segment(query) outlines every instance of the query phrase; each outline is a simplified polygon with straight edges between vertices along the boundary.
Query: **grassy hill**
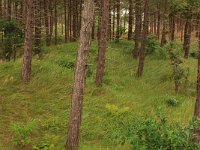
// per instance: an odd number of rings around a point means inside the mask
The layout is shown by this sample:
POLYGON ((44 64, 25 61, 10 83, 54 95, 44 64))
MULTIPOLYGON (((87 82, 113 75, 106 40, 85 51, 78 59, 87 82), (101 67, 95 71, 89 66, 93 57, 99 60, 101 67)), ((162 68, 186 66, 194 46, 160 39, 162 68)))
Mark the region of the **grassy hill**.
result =
MULTIPOLYGON (((142 116, 154 117, 159 112, 165 114, 171 123, 179 123, 185 127, 192 120, 195 99, 196 59, 192 58, 188 60, 184 61, 184 66, 189 67, 190 71, 189 78, 189 83, 186 88, 182 88, 177 95, 174 91, 174 83, 172 77, 172 69, 169 58, 160 58, 158 54, 153 54, 146 57, 145 63, 144 76, 139 79, 135 77, 138 62, 131 57, 133 42, 122 41, 117 44, 111 41, 108 45, 104 83, 102 87, 96 87, 94 83, 95 79, 95 74, 97 51, 97 42, 93 42, 90 51, 90 57, 87 83, 85 93, 83 114, 82 119, 82 134, 81 149, 87 150, 104 149, 129 149, 127 145, 121 147, 111 143, 106 139, 110 138, 108 132, 114 132, 107 126, 112 118, 109 112, 116 112, 129 113, 122 119, 127 119, 131 116, 139 117, 142 116), (174 99, 178 102, 177 106, 168 106, 168 99, 174 99)), ((45 148, 59 150, 63 149, 66 140, 67 124, 70 108, 70 99, 73 81, 73 78, 76 55, 77 43, 72 43, 44 48, 44 54, 42 59, 34 57, 33 62, 31 83, 27 84, 23 83, 20 78, 22 60, 18 58, 16 62, 0 62, 0 149, 4 150, 17 149, 40 149, 45 148), (23 148, 18 145, 27 145, 23 148)), ((195 44, 191 48, 195 50, 195 44)))

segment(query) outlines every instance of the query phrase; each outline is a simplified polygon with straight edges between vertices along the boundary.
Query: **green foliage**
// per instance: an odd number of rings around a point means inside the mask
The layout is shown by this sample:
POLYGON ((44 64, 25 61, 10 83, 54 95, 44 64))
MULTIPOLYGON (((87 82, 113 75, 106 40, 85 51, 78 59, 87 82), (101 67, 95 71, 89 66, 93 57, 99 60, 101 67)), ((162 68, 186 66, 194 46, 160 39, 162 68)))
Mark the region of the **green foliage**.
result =
POLYGON ((4 33, 3 50, 4 48, 3 55, 6 60, 10 60, 11 58, 12 53, 15 56, 13 56, 15 59, 16 55, 15 57, 16 51, 15 53, 16 49, 17 46, 21 46, 21 43, 23 43, 23 32, 21 28, 16 22, 12 21, 0 20, 0 30, 4 33))
POLYGON ((161 47, 160 48, 160 44, 155 35, 149 35, 147 40, 147 44, 146 53, 150 55, 154 55, 156 58, 161 59, 165 59, 167 56, 167 50, 165 48, 161 47))
POLYGON ((75 66, 74 61, 70 61, 68 60, 64 57, 60 57, 56 59, 55 62, 61 67, 69 69, 74 69, 75 66))
POLYGON ((180 150, 184 149, 191 150, 197 150, 200 146, 191 142, 191 136, 192 138, 190 127, 183 127, 178 124, 169 124, 167 118, 162 115, 158 114, 156 118, 148 117, 149 118, 139 116, 139 118, 130 116, 130 111, 126 108, 119 108, 113 105, 108 105, 110 106, 106 106, 107 110, 107 115, 109 115, 110 120, 105 124, 107 131, 106 138, 115 145, 117 144, 124 145, 132 145, 132 149, 151 150, 155 150, 159 149, 162 150, 173 149, 180 150))
POLYGON ((178 105, 180 103, 179 100, 178 100, 174 98, 168 98, 166 101, 167 105, 170 106, 174 107, 178 105))
POLYGON ((172 78, 174 79, 175 85, 175 90, 178 90, 181 85, 184 85, 185 89, 186 88, 189 81, 188 79, 189 75, 189 68, 184 66, 183 63, 183 59, 182 59, 180 51, 176 49, 176 47, 172 42, 169 46, 169 54, 171 62, 171 64, 173 68, 172 78))
POLYGON ((10 130, 12 134, 13 142, 16 145, 20 146, 24 146, 30 143, 30 137, 34 129, 36 129, 37 125, 37 124, 36 120, 32 120, 30 121, 26 124, 26 125, 22 123, 14 123, 10 126, 10 130))

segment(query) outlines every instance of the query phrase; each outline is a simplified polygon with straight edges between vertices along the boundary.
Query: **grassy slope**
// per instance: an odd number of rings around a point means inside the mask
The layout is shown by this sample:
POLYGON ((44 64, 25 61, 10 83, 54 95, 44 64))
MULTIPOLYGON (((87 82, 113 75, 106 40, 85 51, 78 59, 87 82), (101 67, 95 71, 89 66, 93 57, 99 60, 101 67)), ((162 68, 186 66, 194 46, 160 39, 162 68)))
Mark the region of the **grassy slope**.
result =
MULTIPOLYGON (((192 58, 184 64, 190 67, 190 80, 193 85, 189 88, 187 92, 183 92, 177 95, 173 91, 173 81, 169 78, 172 72, 169 64, 169 60, 162 60, 151 57, 147 57, 145 64, 145 72, 144 77, 136 80, 135 75, 137 61, 131 58, 132 42, 127 42, 123 41, 118 44, 110 43, 107 52, 105 78, 103 87, 97 88, 94 83, 95 75, 96 58, 97 50, 97 43, 93 41, 90 56, 90 70, 91 74, 88 78, 85 94, 82 128, 82 149, 104 149, 108 143, 103 139, 105 132, 101 126, 103 117, 105 117, 105 108, 106 104, 112 104, 121 107, 129 107, 133 115, 154 115, 156 107, 162 107, 172 122, 180 122, 186 125, 192 117, 195 97, 195 88, 196 60, 192 58), (168 97, 176 97, 181 103, 178 107, 174 108, 167 107, 165 101, 168 97)), ((20 78, 21 64, 22 59, 18 59, 15 63, 11 62, 6 62, 0 63, 0 114, 0 149, 14 149, 12 142, 12 135, 9 128, 12 123, 20 122, 25 123, 32 119, 36 119, 38 124, 31 137, 31 143, 27 149, 42 142, 45 143, 54 143, 55 149, 62 149, 65 143, 66 137, 67 122, 70 106, 70 95, 72 87, 73 77, 73 69, 68 69, 65 65, 66 62, 75 62, 77 44, 74 43, 60 45, 55 47, 45 48, 45 52, 44 59, 40 60, 34 58, 33 63, 33 68, 32 79, 29 85, 22 83, 20 78)))

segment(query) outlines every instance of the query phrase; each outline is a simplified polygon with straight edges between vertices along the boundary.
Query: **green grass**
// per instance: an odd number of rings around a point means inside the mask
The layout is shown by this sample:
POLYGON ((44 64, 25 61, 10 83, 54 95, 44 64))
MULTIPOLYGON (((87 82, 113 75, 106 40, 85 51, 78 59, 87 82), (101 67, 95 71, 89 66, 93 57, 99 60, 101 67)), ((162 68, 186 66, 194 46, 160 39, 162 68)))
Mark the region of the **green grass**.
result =
MULTIPOLYGON (((102 87, 96 87, 94 82, 95 80, 97 49, 97 42, 92 43, 90 51, 90 59, 89 63, 90 69, 90 75, 87 79, 87 83, 85 92, 83 113, 81 149, 86 150, 129 149, 126 147, 112 146, 106 141, 105 137, 106 132, 102 124, 106 113, 106 105, 110 104, 121 108, 128 107, 132 115, 137 116, 143 115, 154 116, 158 107, 162 108, 163 112, 165 112, 172 123, 177 122, 186 125, 192 120, 195 98, 196 61, 193 57, 183 63, 190 68, 190 81, 191 85, 186 91, 181 90, 179 94, 175 94, 173 81, 170 77, 172 73, 169 59, 155 59, 157 57, 147 56, 145 62, 144 76, 139 79, 135 77, 138 62, 132 59, 131 53, 133 46, 133 42, 122 41, 118 44, 111 42, 108 44, 104 83, 102 87), (169 98, 177 98, 181 104, 174 108, 167 106, 166 101, 169 98)), ((40 60, 36 58, 33 59, 32 76, 31 82, 28 84, 21 83, 21 58, 14 62, 0 62, 0 115, 0 149, 6 150, 15 149, 30 149, 34 146, 48 145, 49 146, 53 144, 53 149, 58 150, 63 149, 66 140, 67 126, 70 108, 70 99, 71 95, 74 71, 73 65, 76 59, 76 55, 77 43, 72 43, 44 48, 44 52, 43 59, 40 60), (30 143, 23 148, 15 146, 12 141, 13 135, 10 129, 11 124, 19 122, 25 124, 32 119, 36 119, 37 127, 33 131, 30 138, 30 143)))

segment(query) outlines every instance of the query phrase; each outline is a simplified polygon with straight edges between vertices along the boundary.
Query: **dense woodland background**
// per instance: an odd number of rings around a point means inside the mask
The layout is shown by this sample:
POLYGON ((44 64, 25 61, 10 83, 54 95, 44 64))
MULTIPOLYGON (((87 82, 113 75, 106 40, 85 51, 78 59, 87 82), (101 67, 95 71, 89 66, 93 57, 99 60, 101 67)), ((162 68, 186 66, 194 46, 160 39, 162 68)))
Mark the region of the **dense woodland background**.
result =
POLYGON ((26 150, 56 150, 67 149, 72 150, 81 149, 85 150, 108 149, 126 150, 130 149, 139 150, 196 150, 200 149, 200 124, 199 120, 200 112, 200 0, 0 0, 0 149, 5 150, 15 149, 26 150))

